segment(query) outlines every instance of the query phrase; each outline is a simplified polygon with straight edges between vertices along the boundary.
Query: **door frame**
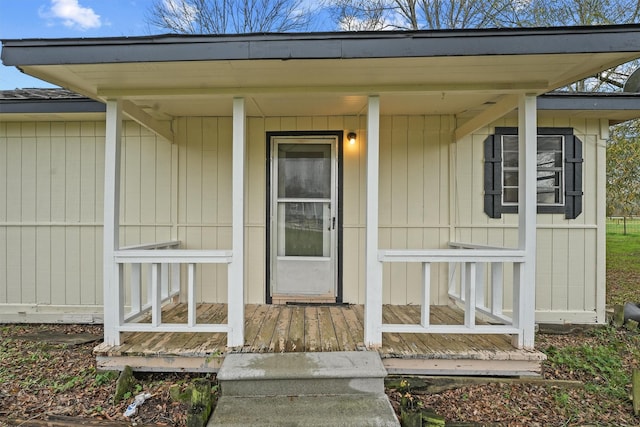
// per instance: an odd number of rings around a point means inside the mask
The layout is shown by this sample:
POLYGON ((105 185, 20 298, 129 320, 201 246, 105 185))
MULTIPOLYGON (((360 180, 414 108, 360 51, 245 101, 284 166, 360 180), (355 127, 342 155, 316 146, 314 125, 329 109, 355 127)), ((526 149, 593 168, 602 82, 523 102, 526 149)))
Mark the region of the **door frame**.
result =
POLYGON ((265 245, 266 265, 265 270, 266 304, 272 304, 271 283, 271 251, 272 247, 271 243, 272 233, 271 227, 272 177, 272 140, 277 137, 295 136, 299 138, 325 136, 335 137, 336 141, 337 171, 336 169, 337 189, 337 193, 336 198, 338 206, 337 212, 336 255, 336 264, 337 268, 336 283, 336 304, 343 304, 343 282, 342 278, 343 274, 343 147, 344 131, 340 130, 333 130, 331 131, 274 131, 266 132, 266 161, 265 165, 266 183, 266 214, 265 218, 266 226, 266 236, 265 245))

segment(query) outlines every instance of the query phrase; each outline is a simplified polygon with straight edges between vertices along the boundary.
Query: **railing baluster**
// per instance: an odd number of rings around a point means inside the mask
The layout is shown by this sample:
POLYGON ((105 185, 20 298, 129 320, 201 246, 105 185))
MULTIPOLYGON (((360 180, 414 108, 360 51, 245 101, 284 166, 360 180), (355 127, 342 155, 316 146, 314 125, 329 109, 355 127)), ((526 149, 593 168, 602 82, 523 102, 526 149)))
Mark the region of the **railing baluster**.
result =
POLYGON ((475 326, 476 293, 476 271, 477 267, 476 262, 467 262, 465 265, 465 307, 464 320, 466 328, 474 328, 475 326))
POLYGON ((431 274, 430 263, 425 262, 422 263, 423 269, 423 288, 421 315, 421 325, 425 328, 429 326, 430 308, 430 282, 431 274))
POLYGON ((503 271, 503 263, 493 262, 491 265, 491 287, 492 297, 491 314, 501 316, 503 313, 503 288, 504 284, 503 271))
POLYGON ((159 326, 162 322, 161 316, 162 302, 158 281, 160 273, 160 264, 155 263, 151 264, 151 271, 149 283, 151 284, 151 293, 152 315, 152 325, 155 327, 159 326))
POLYGON ((461 264, 460 273, 460 289, 459 296, 462 302, 466 302, 466 285, 468 273, 468 262, 463 262, 459 264, 461 264))
POLYGON ((181 265, 177 263, 172 263, 174 264, 171 264, 172 275, 171 282, 171 294, 173 294, 180 291, 180 275, 181 265))
MULTIPOLYGON (((513 309, 512 320, 513 324, 520 332, 512 338, 512 345, 518 348, 522 348, 524 343, 524 325, 522 325, 520 309, 523 302, 521 299, 521 288, 525 281, 523 264, 519 262, 513 264, 513 297, 512 301, 513 309)), ((527 303, 533 303, 532 301, 527 303)))
POLYGON ((152 278, 153 270, 153 265, 151 264, 147 264, 147 268, 146 269, 147 273, 146 282, 146 299, 145 304, 153 304, 154 299, 153 298, 153 276, 152 278))
POLYGON ((189 263, 188 266, 188 321, 188 325, 192 327, 196 325, 196 315, 195 292, 195 263, 189 263))
POLYGON ((115 271, 117 283, 115 289, 117 290, 117 294, 115 298, 117 302, 116 306, 118 311, 117 315, 118 327, 124 324, 125 313, 124 312, 125 301, 124 282, 124 264, 119 264, 115 267, 115 271))
POLYGON ((476 285, 475 289, 476 291, 475 306, 478 307, 486 308, 485 292, 486 280, 485 267, 486 263, 478 263, 476 266, 476 272, 475 276, 476 280, 476 285))
POLYGON ((169 295, 169 273, 168 275, 169 268, 169 264, 167 263, 162 263, 161 266, 161 276, 160 280, 161 286, 161 292, 162 300, 165 300, 169 295))
POLYGON ((451 295, 458 295, 456 291, 457 285, 455 280, 456 276, 456 270, 458 269, 459 263, 452 261, 448 263, 448 293, 451 295))
POLYGON ((141 264, 131 264, 130 286, 131 292, 131 313, 136 314, 140 313, 142 309, 141 294, 141 264))

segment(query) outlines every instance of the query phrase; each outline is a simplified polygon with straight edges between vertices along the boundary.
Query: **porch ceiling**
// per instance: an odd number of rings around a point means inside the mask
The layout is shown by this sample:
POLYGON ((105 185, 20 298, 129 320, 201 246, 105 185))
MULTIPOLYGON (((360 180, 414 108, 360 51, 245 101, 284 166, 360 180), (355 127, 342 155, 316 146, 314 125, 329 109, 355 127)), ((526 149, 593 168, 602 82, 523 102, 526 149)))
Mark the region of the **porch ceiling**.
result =
POLYGON ((380 94, 382 114, 473 114, 496 102, 504 94, 523 92, 540 94, 594 73, 604 67, 622 62, 636 56, 627 54, 622 58, 620 53, 593 54, 457 57, 297 60, 255 60, 53 65, 22 66, 24 72, 99 100, 118 97, 131 100, 158 120, 179 116, 214 116, 231 114, 231 99, 235 96, 247 96, 247 113, 252 116, 330 115, 358 114, 365 110, 368 94, 380 94))

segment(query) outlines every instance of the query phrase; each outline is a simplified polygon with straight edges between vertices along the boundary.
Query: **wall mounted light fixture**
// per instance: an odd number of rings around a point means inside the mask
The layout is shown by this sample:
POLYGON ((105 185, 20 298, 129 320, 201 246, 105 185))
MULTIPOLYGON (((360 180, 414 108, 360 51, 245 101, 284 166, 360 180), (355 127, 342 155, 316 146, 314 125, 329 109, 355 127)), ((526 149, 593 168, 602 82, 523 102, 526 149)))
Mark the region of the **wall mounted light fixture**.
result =
POLYGON ((347 138, 348 140, 350 145, 354 145, 356 141, 356 137, 357 137, 356 133, 352 132, 350 132, 347 134, 347 138))

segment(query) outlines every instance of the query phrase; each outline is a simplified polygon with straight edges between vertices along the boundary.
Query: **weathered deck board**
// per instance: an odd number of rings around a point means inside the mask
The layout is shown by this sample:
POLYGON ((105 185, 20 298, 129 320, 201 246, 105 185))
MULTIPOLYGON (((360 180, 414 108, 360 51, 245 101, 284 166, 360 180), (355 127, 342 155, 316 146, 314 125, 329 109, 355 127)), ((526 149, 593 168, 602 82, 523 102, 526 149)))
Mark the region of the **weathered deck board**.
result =
POLYGON ((245 342, 242 352, 252 352, 253 344, 260 330, 263 320, 267 313, 269 309, 269 305, 259 305, 256 309, 247 320, 245 327, 245 342))
MULTIPOLYGON (((423 354, 436 353, 439 346, 435 343, 432 343, 434 335, 430 334, 394 334, 401 336, 412 348, 412 354, 423 354)), ((394 313, 393 314, 396 320, 390 323, 411 324, 420 324, 420 314, 418 311, 418 316, 412 316, 406 308, 408 306, 386 306, 384 312, 394 313)))
POLYGON ((291 306, 291 316, 289 330, 289 334, 285 349, 286 352, 305 352, 304 337, 304 308, 299 306, 291 306))
POLYGON ((273 350, 272 341, 277 321, 281 311, 279 306, 273 305, 269 305, 266 313, 262 319, 262 322, 251 347, 251 352, 272 352, 273 350))
MULTIPOLYGON (((246 305, 245 310, 245 345, 240 349, 226 349, 226 333, 124 333, 122 345, 109 347, 102 344, 94 351, 106 366, 118 366, 117 358, 143 366, 147 363, 152 369, 171 370, 182 363, 186 366, 179 369, 197 369, 199 365, 211 370, 220 365, 227 351, 258 352, 300 352, 364 350, 364 307, 360 305, 307 306, 297 305, 246 305), (165 362, 159 363, 160 358, 165 358, 165 362)), ((495 369, 506 376, 529 370, 535 373, 543 357, 539 353, 512 348, 510 336, 502 335, 384 333, 382 347, 377 350, 388 368, 394 372, 447 372, 453 375, 459 368, 464 372, 478 372, 482 376, 495 369)), ((386 306, 382 307, 384 323, 419 324, 420 306, 386 306)), ((227 306, 223 304, 199 304, 197 308, 197 323, 225 323, 227 318, 227 306)), ((430 311, 430 324, 463 324, 463 312, 450 307, 431 306, 430 311)), ((187 313, 186 304, 175 304, 163 308, 164 322, 186 323, 187 313)))
POLYGON ((353 336, 352 332, 357 332, 357 329, 353 330, 351 329, 355 327, 353 323, 357 321, 353 312, 346 307, 345 308, 332 306, 328 307, 333 323, 337 341, 340 350, 345 351, 354 351, 358 349, 358 337, 353 336), (347 320, 345 313, 348 313, 352 314, 351 321, 347 320))
MULTIPOLYGON (((383 356, 396 356, 405 357, 414 353, 411 343, 408 339, 411 334, 395 334, 397 333, 390 334, 383 334, 382 348, 379 350, 383 356)), ((400 324, 405 323, 396 314, 393 310, 389 310, 387 306, 387 310, 383 310, 383 322, 389 324, 400 324)))
POLYGON ((321 351, 321 347, 319 326, 317 308, 318 307, 312 306, 310 307, 305 307, 304 314, 304 333, 305 331, 304 340, 305 352, 312 352, 321 351))

